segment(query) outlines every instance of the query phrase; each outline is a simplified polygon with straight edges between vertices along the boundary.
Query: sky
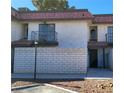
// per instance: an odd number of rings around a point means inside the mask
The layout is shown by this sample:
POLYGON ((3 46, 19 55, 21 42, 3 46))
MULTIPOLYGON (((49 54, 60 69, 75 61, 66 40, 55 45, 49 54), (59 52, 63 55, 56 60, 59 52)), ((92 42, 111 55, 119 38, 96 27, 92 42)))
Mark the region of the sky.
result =
MULTIPOLYGON (((74 6, 78 9, 87 9, 94 14, 109 14, 113 13, 113 0, 67 0, 69 1, 69 5, 71 6, 74 6)), ((18 9, 20 7, 26 7, 30 9, 31 10, 36 10, 36 9, 33 5, 31 1, 33 0, 11 0, 11 6, 15 8, 16 9, 18 9)))

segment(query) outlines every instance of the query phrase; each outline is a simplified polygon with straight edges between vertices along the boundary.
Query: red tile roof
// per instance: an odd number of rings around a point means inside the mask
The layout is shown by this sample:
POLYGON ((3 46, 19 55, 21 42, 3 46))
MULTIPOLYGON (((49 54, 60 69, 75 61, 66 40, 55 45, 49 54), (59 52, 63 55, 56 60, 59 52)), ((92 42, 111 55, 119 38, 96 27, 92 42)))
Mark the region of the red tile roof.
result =
POLYGON ((55 12, 30 12, 26 13, 28 12, 23 13, 22 12, 20 16, 21 20, 58 20, 73 19, 92 19, 93 18, 92 14, 85 10, 75 11, 77 10, 73 11, 69 11, 55 12))
POLYGON ((98 24, 102 23, 101 24, 105 23, 109 23, 112 24, 113 22, 113 15, 111 14, 100 14, 98 15, 92 15, 94 16, 93 23, 95 24, 99 23, 98 24))
POLYGON ((12 19, 16 19, 24 21, 27 20, 31 21, 29 20, 35 20, 33 21, 38 20, 42 20, 40 21, 45 20, 83 20, 88 19, 93 20, 91 21, 95 24, 99 23, 97 24, 104 23, 111 23, 109 24, 113 23, 113 15, 111 14, 107 14, 93 15, 86 9, 69 10, 61 11, 53 11, 49 12, 41 11, 34 11, 20 12, 14 9, 14 8, 10 9, 12 10, 11 13, 12 19))
POLYGON ((12 19, 15 18, 15 19, 19 19, 19 15, 18 11, 13 8, 11 8, 11 13, 12 19))

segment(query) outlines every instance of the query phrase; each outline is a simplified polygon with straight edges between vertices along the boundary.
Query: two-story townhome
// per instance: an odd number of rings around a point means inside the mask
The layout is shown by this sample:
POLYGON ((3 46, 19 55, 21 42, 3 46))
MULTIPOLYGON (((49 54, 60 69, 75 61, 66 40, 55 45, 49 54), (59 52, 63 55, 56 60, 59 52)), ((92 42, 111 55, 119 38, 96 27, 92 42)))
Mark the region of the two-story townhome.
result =
POLYGON ((98 14, 96 15, 89 12, 88 9, 65 10, 63 11, 32 11, 26 8, 20 8, 19 10, 15 10, 13 7, 11 13, 12 20, 11 24, 12 44, 12 72, 15 73, 34 73, 34 66, 36 62, 36 72, 39 73, 86 73, 88 68, 103 68, 112 69, 113 59, 112 61, 113 51, 113 15, 111 14, 98 14), (33 43, 37 41, 37 44, 33 43))

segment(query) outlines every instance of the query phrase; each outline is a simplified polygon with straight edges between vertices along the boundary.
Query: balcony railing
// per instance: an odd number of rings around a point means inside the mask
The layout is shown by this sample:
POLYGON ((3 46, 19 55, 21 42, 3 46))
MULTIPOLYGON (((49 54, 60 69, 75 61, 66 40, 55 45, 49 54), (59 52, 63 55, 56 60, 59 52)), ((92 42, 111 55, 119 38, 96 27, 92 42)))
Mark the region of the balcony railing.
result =
POLYGON ((31 40, 36 40, 40 42, 56 42, 57 40, 57 32, 53 31, 41 31, 43 32, 37 31, 32 31, 31 34, 31 40))
MULTIPOLYGON (((107 44, 108 43, 113 43, 113 34, 111 33, 107 33, 108 34, 105 34, 107 44)), ((97 37, 95 37, 91 36, 89 40, 91 42, 92 41, 96 41, 97 43, 97 37)))
POLYGON ((97 41, 97 37, 90 36, 90 41, 97 41))
POLYGON ((106 42, 109 43, 113 43, 113 34, 111 33, 107 33, 106 36, 106 42))

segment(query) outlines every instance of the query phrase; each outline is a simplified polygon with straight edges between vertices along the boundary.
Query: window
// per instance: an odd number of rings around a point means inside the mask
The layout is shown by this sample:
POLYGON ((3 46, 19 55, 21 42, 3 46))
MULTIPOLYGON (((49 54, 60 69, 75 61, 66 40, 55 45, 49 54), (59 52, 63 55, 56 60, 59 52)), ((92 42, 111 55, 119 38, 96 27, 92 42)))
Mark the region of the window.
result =
POLYGON ((97 41, 97 27, 95 26, 91 26, 90 29, 90 41, 97 41))
POLYGON ((39 40, 44 41, 55 41, 55 37, 56 39, 55 34, 55 24, 40 24, 39 27, 39 40))
POLYGON ((108 26, 107 30, 108 28, 107 33, 107 42, 113 42, 113 26, 108 26))
POLYGON ((55 25, 53 24, 40 24, 39 27, 39 31, 43 31, 41 32, 48 31, 55 31, 55 25))
POLYGON ((108 26, 108 34, 113 34, 113 27, 112 26, 108 26))
POLYGON ((91 31, 91 39, 96 39, 96 35, 97 37, 96 32, 93 28, 91 31))

